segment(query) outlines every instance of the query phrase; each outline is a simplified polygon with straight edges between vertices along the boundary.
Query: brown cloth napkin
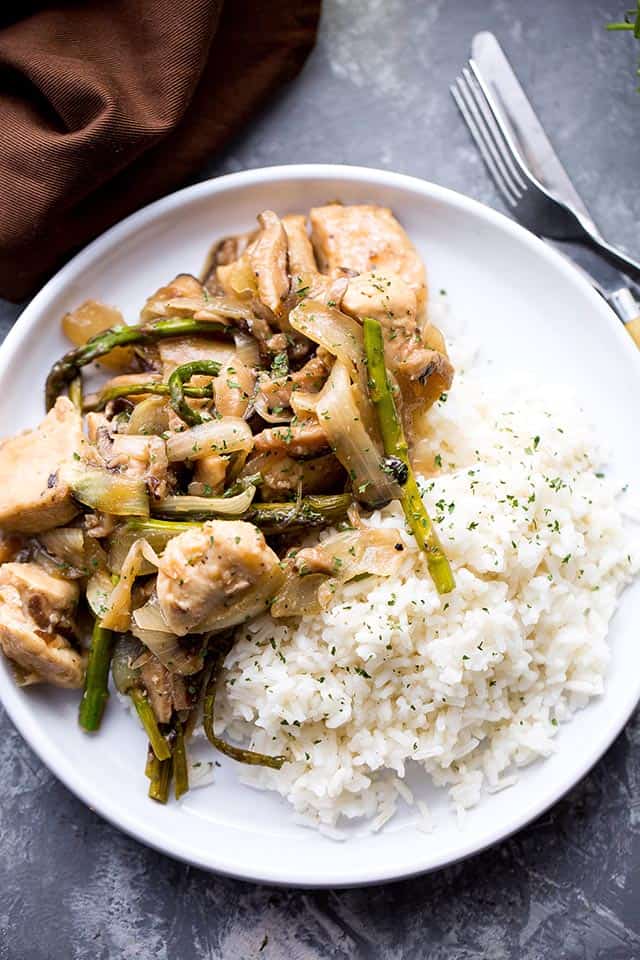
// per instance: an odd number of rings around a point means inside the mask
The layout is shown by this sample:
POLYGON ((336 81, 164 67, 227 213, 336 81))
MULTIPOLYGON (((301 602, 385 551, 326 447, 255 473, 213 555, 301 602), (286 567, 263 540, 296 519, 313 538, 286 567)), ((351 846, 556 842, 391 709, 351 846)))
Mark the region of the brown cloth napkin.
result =
POLYGON ((16 300, 31 294, 66 256, 124 216, 181 184, 245 123, 270 92, 298 72, 314 41, 322 0, 100 0, 68 3, 18 3, 0 11, 0 296, 16 300))

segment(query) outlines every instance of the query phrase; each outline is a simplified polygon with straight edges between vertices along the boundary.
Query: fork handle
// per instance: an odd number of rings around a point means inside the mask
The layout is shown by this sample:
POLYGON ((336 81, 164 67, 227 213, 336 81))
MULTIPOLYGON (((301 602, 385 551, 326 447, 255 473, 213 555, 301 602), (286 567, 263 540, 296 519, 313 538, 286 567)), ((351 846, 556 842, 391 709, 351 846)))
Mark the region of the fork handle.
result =
POLYGON ((583 242, 601 255, 606 261, 639 284, 640 282, 640 263, 627 256, 618 249, 599 237, 592 234, 591 231, 585 231, 585 235, 580 238, 579 242, 583 242))
POLYGON ((640 350, 640 307, 629 289, 625 287, 612 292, 606 298, 623 323, 627 331, 640 350))

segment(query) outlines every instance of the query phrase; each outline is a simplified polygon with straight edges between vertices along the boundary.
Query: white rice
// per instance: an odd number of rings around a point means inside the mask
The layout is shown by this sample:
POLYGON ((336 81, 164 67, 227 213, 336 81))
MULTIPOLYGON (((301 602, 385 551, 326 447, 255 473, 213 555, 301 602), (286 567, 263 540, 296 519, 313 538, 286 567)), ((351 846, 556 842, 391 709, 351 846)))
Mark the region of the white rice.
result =
MULTIPOLYGON (((492 376, 459 373, 448 399, 433 408, 427 457, 442 457, 442 468, 425 485, 427 506, 438 527, 457 581, 454 593, 439 598, 397 503, 373 514, 366 524, 401 529, 407 549, 398 579, 371 578, 341 587, 330 610, 289 627, 265 616, 243 628, 229 656, 217 706, 217 727, 267 753, 285 753, 292 759, 278 772, 252 766, 242 769, 243 782, 281 793, 301 817, 332 834, 341 818, 364 818, 377 830, 394 814, 398 798, 413 800, 404 781, 408 761, 420 765, 435 784, 446 788, 459 813, 477 802, 483 791, 494 792, 513 783, 515 769, 552 753, 558 725, 602 692, 610 654, 606 633, 621 590, 640 566, 636 529, 623 516, 616 485, 600 474, 602 456, 577 404, 562 388, 495 386, 492 376)), ((423 829, 429 829, 429 811, 421 804, 423 829)))

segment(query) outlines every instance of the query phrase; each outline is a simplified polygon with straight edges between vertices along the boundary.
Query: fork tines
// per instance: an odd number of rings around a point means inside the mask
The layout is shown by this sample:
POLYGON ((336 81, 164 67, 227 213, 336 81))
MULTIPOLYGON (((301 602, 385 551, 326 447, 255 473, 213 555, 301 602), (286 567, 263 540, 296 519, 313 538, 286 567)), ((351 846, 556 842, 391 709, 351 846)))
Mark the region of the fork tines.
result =
POLYGON ((520 161, 509 132, 505 127, 474 61, 470 60, 450 90, 459 109, 496 185, 510 206, 514 208, 527 190, 527 183, 520 170, 520 161))

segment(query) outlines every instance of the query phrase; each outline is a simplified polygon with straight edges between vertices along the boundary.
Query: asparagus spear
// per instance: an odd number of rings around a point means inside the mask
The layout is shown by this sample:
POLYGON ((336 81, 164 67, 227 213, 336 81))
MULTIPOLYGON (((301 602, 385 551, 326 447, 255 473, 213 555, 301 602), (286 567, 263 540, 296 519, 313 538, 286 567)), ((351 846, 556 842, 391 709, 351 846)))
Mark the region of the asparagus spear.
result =
POLYGON ((176 719, 174 726, 174 735, 172 756, 173 760, 174 786, 175 796, 177 800, 189 790, 189 786, 188 769, 183 726, 179 719, 176 719))
MULTIPOLYGON (((146 383, 136 384, 123 384, 108 388, 99 393, 91 402, 86 402, 83 407, 84 412, 103 410, 109 402, 124 397, 149 394, 164 396, 168 396, 170 392, 169 385, 161 382, 150 381, 146 383)), ((183 391, 184 395, 196 399, 210 399, 213 395, 212 384, 201 387, 184 386, 183 391)), ((70 386, 70 397, 72 387, 76 383, 75 379, 70 386)))
POLYGON ((185 399, 185 389, 184 384, 193 376, 199 374, 213 377, 217 376, 220 370, 220 364, 212 360, 197 360, 180 365, 172 372, 169 378, 170 403, 176 414, 186 423, 190 426, 194 426, 204 422, 205 418, 196 410, 190 407, 185 399))
POLYGON ((129 695, 134 705, 149 740, 150 745, 156 757, 160 760, 166 760, 171 756, 171 752, 165 738, 161 733, 153 710, 146 694, 140 687, 134 687, 129 691, 129 695))
POLYGON ((113 679, 117 690, 122 694, 130 697, 135 707, 156 758, 160 761, 169 759, 171 755, 169 745, 160 730, 154 713, 140 679, 140 670, 133 665, 143 651, 142 643, 124 634, 118 640, 113 653, 112 668, 113 679))
POLYGON ((108 696, 108 675, 113 647, 113 632, 101 627, 99 619, 96 619, 94 624, 83 693, 79 708, 79 724, 85 731, 92 732, 98 730, 108 696))
POLYGON ((147 746, 147 757, 145 767, 145 776, 151 780, 154 776, 157 759, 150 743, 147 746))
POLYGON ((218 750, 236 761, 253 765, 260 765, 279 770, 286 761, 286 756, 271 756, 247 749, 235 747, 218 737, 214 731, 214 711, 216 684, 227 650, 225 649, 216 654, 210 669, 210 674, 204 685, 205 694, 203 702, 203 724, 206 736, 212 745, 218 750))
POLYGON ((172 317, 147 323, 129 326, 122 325, 111 328, 93 337, 85 344, 69 351, 53 365, 46 380, 45 391, 45 402, 47 411, 51 408, 62 391, 78 374, 82 367, 98 359, 118 346, 133 344, 149 344, 165 338, 204 333, 218 334, 229 331, 227 325, 210 321, 196 321, 190 318, 172 317))
POLYGON ((451 569, 421 497, 409 459, 407 443, 388 379, 384 359, 384 343, 381 325, 376 319, 366 317, 363 322, 365 352, 368 368, 370 396, 377 413, 385 454, 398 460, 406 466, 406 479, 395 470, 401 492, 400 500, 408 523, 420 547, 427 554, 427 564, 437 590, 441 594, 450 592, 454 587, 455 583, 451 569))
POLYGON ((160 760, 150 751, 151 756, 147 759, 147 765, 145 771, 150 781, 148 796, 159 803, 166 804, 168 799, 171 780, 173 769, 173 763, 171 758, 160 760))
MULTIPOLYGON (((349 494, 307 496, 296 501, 274 503, 270 502, 252 504, 249 509, 235 518, 248 521, 255 524, 266 534, 275 534, 331 524, 343 518, 351 505, 353 497, 349 494)), ((201 508, 194 512, 185 508, 184 516, 194 520, 214 519, 220 515, 213 510, 209 512, 201 508)), ((136 521, 137 527, 142 532, 153 529, 156 520, 136 521)), ((172 507, 172 517, 176 514, 175 501, 172 507)), ((160 506, 155 505, 155 510, 162 515, 160 506)), ((176 532, 183 532, 178 528, 176 532)))

